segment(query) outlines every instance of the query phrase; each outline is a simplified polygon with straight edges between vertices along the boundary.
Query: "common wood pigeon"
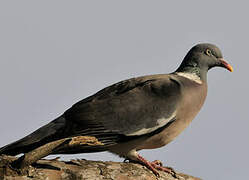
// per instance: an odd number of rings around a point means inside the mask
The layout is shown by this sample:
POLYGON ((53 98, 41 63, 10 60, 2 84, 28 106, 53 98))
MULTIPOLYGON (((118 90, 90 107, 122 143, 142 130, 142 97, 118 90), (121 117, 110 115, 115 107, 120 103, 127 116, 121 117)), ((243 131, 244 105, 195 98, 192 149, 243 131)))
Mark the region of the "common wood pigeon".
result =
POLYGON ((94 136, 104 145, 88 146, 87 145, 70 147, 53 151, 53 154, 69 154, 108 151, 130 160, 138 162, 145 165, 157 175, 159 170, 168 171, 170 170, 162 167, 158 161, 150 162, 139 155, 137 151, 144 149, 150 149, 162 147, 170 142, 186 128, 199 111, 205 100, 207 93, 207 73, 209 69, 217 66, 233 71, 233 67, 225 61, 219 48, 211 44, 198 44, 191 49, 185 57, 177 70, 169 74, 161 74, 144 76, 121 81, 103 89, 95 94, 80 101, 74 105, 59 117, 27 136, 15 142, 0 148, 0 154, 15 155, 28 152, 50 142, 63 138, 81 136, 94 136))

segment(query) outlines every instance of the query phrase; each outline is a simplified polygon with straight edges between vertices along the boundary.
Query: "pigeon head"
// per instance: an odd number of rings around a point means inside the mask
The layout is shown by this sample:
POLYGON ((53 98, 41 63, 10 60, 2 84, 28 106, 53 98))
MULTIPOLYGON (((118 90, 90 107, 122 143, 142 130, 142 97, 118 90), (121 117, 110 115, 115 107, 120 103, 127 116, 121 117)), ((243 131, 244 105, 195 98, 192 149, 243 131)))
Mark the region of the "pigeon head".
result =
POLYGON ((193 73, 199 76, 202 80, 206 80, 206 75, 208 70, 214 67, 222 67, 232 72, 233 70, 232 66, 225 61, 219 48, 212 44, 205 43, 201 44, 198 44, 190 49, 190 50, 185 57, 179 68, 178 68, 176 72, 193 73))

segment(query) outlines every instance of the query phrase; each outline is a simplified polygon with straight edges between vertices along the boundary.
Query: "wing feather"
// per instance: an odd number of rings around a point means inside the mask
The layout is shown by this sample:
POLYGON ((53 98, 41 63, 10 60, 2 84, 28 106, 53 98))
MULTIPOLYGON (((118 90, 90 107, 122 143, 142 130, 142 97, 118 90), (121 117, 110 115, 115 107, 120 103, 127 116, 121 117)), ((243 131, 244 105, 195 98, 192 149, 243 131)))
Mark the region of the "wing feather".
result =
POLYGON ((72 106, 64 115, 69 125, 68 133, 72 136, 77 135, 92 135, 97 136, 100 140, 109 139, 116 142, 120 141, 120 138, 126 136, 141 136, 152 132, 166 125, 170 122, 175 119, 175 111, 180 98, 181 98, 181 85, 176 79, 172 79, 169 75, 155 75, 153 76, 148 76, 126 80, 113 85, 106 88, 72 106))

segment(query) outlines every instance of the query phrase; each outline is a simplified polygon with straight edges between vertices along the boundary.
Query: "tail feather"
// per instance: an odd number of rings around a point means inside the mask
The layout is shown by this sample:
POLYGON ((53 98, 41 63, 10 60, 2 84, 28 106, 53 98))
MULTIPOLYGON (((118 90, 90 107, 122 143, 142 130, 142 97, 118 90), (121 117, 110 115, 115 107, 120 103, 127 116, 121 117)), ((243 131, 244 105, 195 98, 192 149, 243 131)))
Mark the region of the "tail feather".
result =
POLYGON ((38 129, 32 133, 21 139, 17 141, 0 148, 0 154, 13 155, 17 155, 21 153, 25 153, 30 151, 42 145, 52 141, 55 140, 59 139, 62 133, 65 126, 65 119, 62 115, 60 117, 38 129))

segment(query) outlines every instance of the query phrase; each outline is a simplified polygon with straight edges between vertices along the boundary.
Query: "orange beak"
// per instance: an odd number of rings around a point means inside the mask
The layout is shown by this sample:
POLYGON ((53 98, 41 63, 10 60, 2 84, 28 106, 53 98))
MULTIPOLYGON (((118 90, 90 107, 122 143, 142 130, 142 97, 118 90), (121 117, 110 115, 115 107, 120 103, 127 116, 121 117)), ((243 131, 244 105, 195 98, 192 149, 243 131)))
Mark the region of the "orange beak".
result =
POLYGON ((221 63, 221 67, 222 66, 231 72, 233 72, 233 67, 222 58, 219 59, 221 63))

